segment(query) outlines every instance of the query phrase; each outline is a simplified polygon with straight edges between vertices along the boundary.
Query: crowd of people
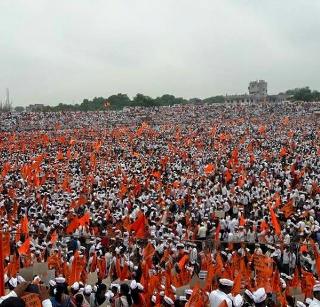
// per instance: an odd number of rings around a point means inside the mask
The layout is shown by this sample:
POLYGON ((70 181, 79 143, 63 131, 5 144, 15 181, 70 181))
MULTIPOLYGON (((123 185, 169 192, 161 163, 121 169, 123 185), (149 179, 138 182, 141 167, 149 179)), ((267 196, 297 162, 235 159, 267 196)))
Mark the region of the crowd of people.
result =
POLYGON ((0 114, 0 209, 4 263, 4 282, 10 298, 3 298, 2 306, 19 293, 34 285, 44 306, 190 306, 320 306, 320 166, 320 125, 314 111, 319 107, 317 103, 284 103, 247 105, 180 105, 169 107, 127 109, 123 111, 46 113, 22 113, 0 114), (55 278, 49 281, 48 295, 44 295, 41 276, 34 276, 27 284, 20 272, 21 268, 31 267, 38 262, 46 262, 55 272, 55 278), (88 276, 96 271, 97 281, 88 285, 88 276))

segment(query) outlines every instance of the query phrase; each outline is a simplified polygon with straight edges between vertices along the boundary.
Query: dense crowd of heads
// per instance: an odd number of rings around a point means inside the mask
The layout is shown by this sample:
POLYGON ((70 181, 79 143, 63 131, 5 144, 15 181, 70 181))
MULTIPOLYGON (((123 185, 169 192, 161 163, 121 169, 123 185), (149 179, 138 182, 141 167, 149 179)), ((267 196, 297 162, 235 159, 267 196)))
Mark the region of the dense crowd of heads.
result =
POLYGON ((38 262, 47 262, 57 275, 51 282, 51 302, 62 302, 62 297, 68 298, 75 304, 84 298, 89 306, 99 306, 104 303, 119 306, 182 305, 202 302, 219 307, 217 296, 229 306, 256 305, 277 302, 294 306, 296 297, 293 289, 310 299, 317 291, 317 282, 320 272, 319 244, 320 240, 320 133, 319 120, 313 112, 319 108, 317 103, 287 103, 278 104, 234 105, 181 105, 170 107, 127 109, 123 111, 47 113, 22 113, 0 114, 0 156, 1 177, 0 212, 4 240, 6 286, 13 289, 18 283, 20 269, 29 267, 38 262), (88 275, 96 272, 98 280, 94 285, 87 285, 88 275), (86 288, 90 293, 86 299, 86 288))

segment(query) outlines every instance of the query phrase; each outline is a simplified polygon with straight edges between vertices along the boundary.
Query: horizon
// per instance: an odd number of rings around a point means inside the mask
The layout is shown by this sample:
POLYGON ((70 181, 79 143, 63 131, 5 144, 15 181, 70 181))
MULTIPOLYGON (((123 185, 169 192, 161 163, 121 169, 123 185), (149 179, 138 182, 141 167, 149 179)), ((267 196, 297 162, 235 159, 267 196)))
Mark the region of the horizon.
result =
MULTIPOLYGON (((154 99, 161 97, 164 95, 172 95, 176 97, 174 98, 182 98, 186 100, 199 99, 204 100, 208 98, 220 96, 227 97, 225 96, 240 95, 249 95, 249 93, 247 92, 242 92, 244 93, 240 93, 214 94, 207 97, 190 97, 176 96, 170 93, 165 93, 158 96, 151 96, 144 93, 136 93, 135 95, 131 96, 126 93, 116 93, 112 94, 107 97, 102 96, 100 95, 96 95, 92 97, 86 97, 81 100, 77 102, 58 102, 50 104, 45 104, 40 102, 38 103, 31 103, 27 105, 16 105, 12 99, 10 98, 10 102, 12 103, 12 108, 19 107, 26 107, 32 105, 43 104, 44 106, 55 107, 62 103, 62 104, 69 105, 79 105, 85 100, 91 100, 95 98, 102 98, 100 97, 107 99, 111 96, 114 95, 123 94, 128 96, 130 100, 134 100, 133 99, 137 94, 141 94, 150 97, 154 99)), ((267 96, 272 95, 277 95, 283 93, 284 93, 288 90, 294 89, 295 88, 291 88, 279 92, 277 93, 270 93, 269 90, 267 96)), ((4 99, 0 99, 0 103, 4 103, 5 101, 5 97, 4 99)), ((308 86, 300 86, 302 87, 297 87, 299 88, 310 87, 308 86)), ((310 88, 312 90, 316 90, 318 89, 314 89, 310 88)), ((11 97, 11 91, 10 93, 10 97, 11 97)), ((250 82, 253 81, 252 79, 250 82)), ((256 81, 258 80, 257 78, 256 81)))

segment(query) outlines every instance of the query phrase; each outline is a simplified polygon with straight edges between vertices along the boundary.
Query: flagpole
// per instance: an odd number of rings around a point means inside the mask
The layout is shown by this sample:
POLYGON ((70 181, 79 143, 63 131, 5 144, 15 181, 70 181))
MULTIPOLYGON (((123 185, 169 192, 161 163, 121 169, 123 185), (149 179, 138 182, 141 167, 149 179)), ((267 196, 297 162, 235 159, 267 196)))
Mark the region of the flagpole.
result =
POLYGON ((3 237, 2 230, 0 230, 0 296, 4 296, 4 267, 3 250, 3 237))

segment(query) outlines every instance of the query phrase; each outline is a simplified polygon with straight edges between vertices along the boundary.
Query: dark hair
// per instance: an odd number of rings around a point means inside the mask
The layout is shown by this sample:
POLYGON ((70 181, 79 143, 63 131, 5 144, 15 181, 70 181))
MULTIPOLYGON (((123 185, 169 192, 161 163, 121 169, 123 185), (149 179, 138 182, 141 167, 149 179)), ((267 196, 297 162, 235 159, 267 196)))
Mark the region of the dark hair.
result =
POLYGON ((67 294, 69 292, 65 292, 67 291, 66 286, 65 284, 57 284, 55 290, 56 288, 56 293, 55 291, 54 298, 55 298, 57 302, 61 303, 63 294, 67 294))
POLYGON ((49 296, 52 297, 54 296, 54 291, 55 287, 50 285, 49 286, 49 296))
POLYGON ((83 303, 83 301, 84 299, 82 294, 77 294, 75 297, 75 302, 77 307, 81 307, 83 303))
POLYGON ((138 288, 134 289, 131 289, 131 297, 134 304, 138 305, 140 302, 140 296, 139 294, 140 292, 138 288))
POLYGON ((130 289, 128 285, 124 283, 120 285, 120 294, 124 295, 125 297, 126 295, 127 301, 130 307, 132 304, 132 298, 130 294, 130 289))
POLYGON ((106 299, 105 295, 101 296, 101 294, 102 292, 107 290, 107 286, 106 285, 102 283, 103 284, 99 284, 97 290, 95 297, 95 300, 100 306, 106 299))
POLYGON ((24 300, 18 297, 10 297, 6 299, 0 304, 0 307, 24 307, 26 306, 24 300))

